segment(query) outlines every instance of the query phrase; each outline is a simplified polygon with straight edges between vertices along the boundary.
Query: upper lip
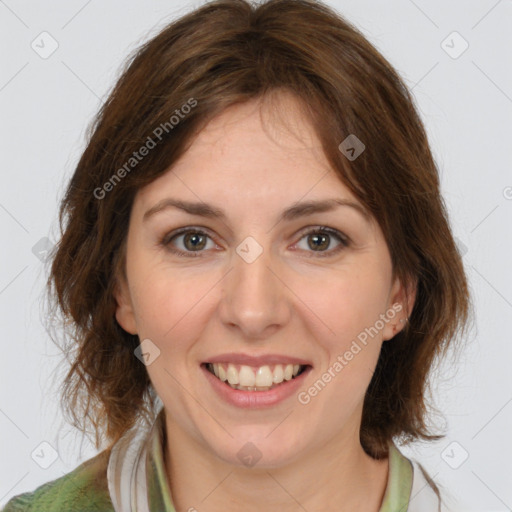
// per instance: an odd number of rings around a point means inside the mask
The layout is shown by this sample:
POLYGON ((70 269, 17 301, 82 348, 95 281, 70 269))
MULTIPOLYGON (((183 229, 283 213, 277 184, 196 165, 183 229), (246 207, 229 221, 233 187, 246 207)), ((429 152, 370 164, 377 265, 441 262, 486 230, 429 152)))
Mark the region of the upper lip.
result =
POLYGON ((224 353, 208 358, 204 363, 230 363, 258 367, 266 365, 281 364, 288 364, 311 365, 310 362, 300 358, 281 354, 272 354, 252 355, 241 353, 224 353))

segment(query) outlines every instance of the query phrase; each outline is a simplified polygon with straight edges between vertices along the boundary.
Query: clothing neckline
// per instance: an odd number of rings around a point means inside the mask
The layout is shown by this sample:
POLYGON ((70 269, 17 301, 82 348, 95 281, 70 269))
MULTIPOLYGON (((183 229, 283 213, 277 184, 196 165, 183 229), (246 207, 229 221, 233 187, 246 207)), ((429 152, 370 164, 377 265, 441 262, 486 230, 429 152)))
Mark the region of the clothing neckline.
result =
MULTIPOLYGON (((167 480, 164 459, 164 453, 166 438, 164 408, 158 413, 154 423, 149 430, 128 433, 113 447, 107 472, 110 496, 116 512, 151 512, 155 511, 176 512, 167 480)), ((388 478, 382 503, 379 512, 406 512, 410 501, 413 478, 413 467, 411 461, 402 454, 393 442, 389 442, 389 463, 388 478)))

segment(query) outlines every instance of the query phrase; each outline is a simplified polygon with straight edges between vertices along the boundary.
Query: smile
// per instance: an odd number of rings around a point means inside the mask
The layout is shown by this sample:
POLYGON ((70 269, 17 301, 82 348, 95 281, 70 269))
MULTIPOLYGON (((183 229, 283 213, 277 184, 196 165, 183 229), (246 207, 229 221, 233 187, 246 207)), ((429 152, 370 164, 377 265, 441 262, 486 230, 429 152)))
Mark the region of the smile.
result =
POLYGON ((206 368, 209 372, 216 376, 220 381, 224 382, 233 389, 244 391, 254 391, 259 392, 268 391, 275 388, 284 382, 292 380, 301 374, 307 367, 307 365, 291 364, 284 364, 266 365, 255 367, 230 363, 207 363, 206 368))

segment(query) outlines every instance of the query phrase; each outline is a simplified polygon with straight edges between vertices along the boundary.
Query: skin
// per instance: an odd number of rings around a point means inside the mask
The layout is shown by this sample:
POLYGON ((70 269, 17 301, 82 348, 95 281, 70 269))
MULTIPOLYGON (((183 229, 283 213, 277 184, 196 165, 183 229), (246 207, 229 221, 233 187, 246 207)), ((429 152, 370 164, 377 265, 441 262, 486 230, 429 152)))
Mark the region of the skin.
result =
POLYGON ((168 443, 165 449, 165 461, 170 490, 178 512, 195 508, 202 511, 233 510, 257 511, 341 510, 379 511, 388 479, 388 460, 375 461, 364 452, 359 440, 363 399, 377 362, 382 343, 394 337, 412 308, 414 294, 393 278, 391 258, 383 234, 374 219, 366 218, 354 208, 346 206, 288 221, 275 221, 283 209, 300 201, 334 198, 358 202, 329 166, 314 131, 292 95, 280 92, 274 105, 283 106, 277 116, 261 117, 260 103, 256 100, 226 109, 198 134, 187 153, 166 173, 137 193, 133 206, 127 239, 126 280, 118 279, 116 319, 126 331, 153 342, 161 353, 146 369, 164 405, 168 443), (398 302, 404 308, 306 405, 299 403, 295 395, 267 409, 240 409, 221 400, 206 379, 199 365, 210 357, 227 352, 252 354, 286 354, 309 360, 313 368, 300 390, 306 390, 349 348, 354 338, 398 302), (212 204, 226 212, 226 221, 195 216, 172 207, 142 220, 145 212, 167 197, 212 204), (172 254, 172 248, 193 254, 195 245, 182 234, 170 241, 173 232, 181 227, 200 228, 209 236, 199 240, 201 254, 197 258, 172 254), (335 236, 328 236, 324 248, 316 248, 306 228, 333 227, 351 240, 346 248, 335 236), (254 238, 264 251, 254 262, 248 264, 235 250, 248 235, 254 238), (248 441, 257 446, 262 458, 252 467, 246 467, 236 454, 248 441), (159 243, 167 234, 168 247, 159 243))

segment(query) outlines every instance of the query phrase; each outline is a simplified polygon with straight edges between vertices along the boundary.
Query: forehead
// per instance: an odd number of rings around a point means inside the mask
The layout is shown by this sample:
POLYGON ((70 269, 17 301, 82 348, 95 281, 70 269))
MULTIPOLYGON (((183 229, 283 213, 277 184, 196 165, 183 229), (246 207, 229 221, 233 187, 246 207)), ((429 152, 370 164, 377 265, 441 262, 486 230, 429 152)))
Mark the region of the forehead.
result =
POLYGON ((198 133, 185 153, 166 173, 140 191, 137 200, 146 208, 169 193, 195 201, 215 199, 223 205, 239 202, 239 206, 282 207, 283 202, 287 203, 302 200, 338 196, 356 201, 354 197, 328 163, 319 140, 310 122, 297 99, 292 94, 280 93, 267 98, 254 100, 227 108, 198 133))

